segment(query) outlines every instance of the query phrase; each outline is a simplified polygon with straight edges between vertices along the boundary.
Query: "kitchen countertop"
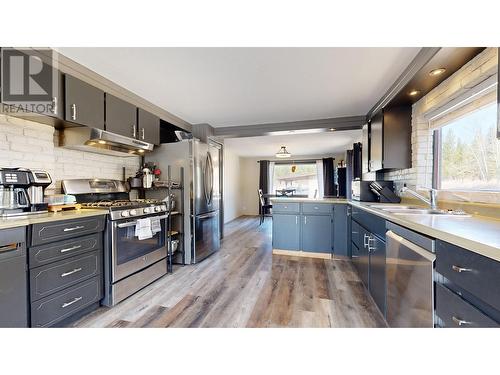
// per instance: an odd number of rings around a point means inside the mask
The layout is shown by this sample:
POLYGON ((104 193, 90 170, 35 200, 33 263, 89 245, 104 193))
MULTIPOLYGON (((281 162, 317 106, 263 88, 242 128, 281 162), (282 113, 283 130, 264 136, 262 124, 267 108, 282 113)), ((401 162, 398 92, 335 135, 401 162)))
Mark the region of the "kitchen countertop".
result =
POLYGON ((52 213, 52 212, 28 216, 24 216, 13 218, 0 218, 0 229, 5 229, 17 227, 25 226, 33 224, 57 221, 62 220, 66 220, 82 218, 94 216, 105 215, 109 212, 107 210, 95 209, 83 209, 79 210, 71 210, 56 212, 52 213))
POLYGON ((309 198, 287 197, 273 197, 269 199, 273 202, 280 203, 294 202, 297 203, 349 203, 350 201, 346 199, 342 198, 309 198))
POLYGON ((473 215, 469 217, 456 217, 433 215, 415 215, 417 214, 398 215, 372 207, 373 203, 355 202, 351 200, 350 204, 383 218, 394 223, 415 231, 447 242, 500 262, 500 220, 481 216, 473 215))
POLYGON ((363 202, 351 201, 346 199, 332 198, 316 199, 310 198, 276 197, 271 199, 272 202, 323 203, 346 203, 362 209, 385 219, 399 225, 434 238, 439 239, 495 260, 500 262, 500 220, 493 218, 475 215, 469 217, 409 214, 405 215, 391 213, 372 206, 377 204, 372 202, 363 202))

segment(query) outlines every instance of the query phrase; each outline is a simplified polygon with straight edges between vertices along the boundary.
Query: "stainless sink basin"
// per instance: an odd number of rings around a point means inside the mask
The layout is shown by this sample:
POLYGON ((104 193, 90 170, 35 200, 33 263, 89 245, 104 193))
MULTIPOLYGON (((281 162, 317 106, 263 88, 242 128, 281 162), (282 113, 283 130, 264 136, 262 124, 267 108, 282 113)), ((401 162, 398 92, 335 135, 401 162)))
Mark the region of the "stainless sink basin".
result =
POLYGON ((432 210, 434 209, 428 209, 416 207, 410 207, 406 209, 395 208, 387 209, 382 209, 385 211, 390 212, 396 215, 434 215, 445 216, 466 217, 472 216, 462 211, 451 211, 438 209, 432 210))
POLYGON ((404 209, 408 209, 413 207, 405 205, 387 204, 373 204, 368 206, 371 206, 369 207, 385 210, 393 209, 395 210, 404 209))

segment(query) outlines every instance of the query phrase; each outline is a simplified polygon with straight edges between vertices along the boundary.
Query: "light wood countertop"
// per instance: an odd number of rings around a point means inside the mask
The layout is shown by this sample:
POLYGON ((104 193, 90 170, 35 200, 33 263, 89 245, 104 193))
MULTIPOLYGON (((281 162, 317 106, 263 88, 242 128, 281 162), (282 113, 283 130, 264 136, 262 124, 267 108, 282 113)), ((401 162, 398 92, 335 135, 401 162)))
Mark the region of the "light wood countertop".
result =
POLYGON ((71 210, 52 213, 44 213, 35 215, 6 218, 0 219, 0 229, 5 229, 26 226, 33 224, 66 220, 82 218, 94 216, 106 215, 109 211, 98 209, 82 209, 80 210, 71 210))

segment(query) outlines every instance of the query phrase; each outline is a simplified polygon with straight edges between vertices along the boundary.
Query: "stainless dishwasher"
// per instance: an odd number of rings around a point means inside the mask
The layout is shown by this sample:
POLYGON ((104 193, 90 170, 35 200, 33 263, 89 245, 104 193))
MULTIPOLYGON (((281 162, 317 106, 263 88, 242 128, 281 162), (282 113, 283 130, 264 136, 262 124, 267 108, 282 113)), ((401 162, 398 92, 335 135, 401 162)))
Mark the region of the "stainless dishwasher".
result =
POLYGON ((386 268, 387 290, 387 322, 390 327, 427 327, 432 328, 434 324, 434 282, 433 278, 435 258, 434 249, 435 240, 394 224, 388 222, 386 236, 386 268))

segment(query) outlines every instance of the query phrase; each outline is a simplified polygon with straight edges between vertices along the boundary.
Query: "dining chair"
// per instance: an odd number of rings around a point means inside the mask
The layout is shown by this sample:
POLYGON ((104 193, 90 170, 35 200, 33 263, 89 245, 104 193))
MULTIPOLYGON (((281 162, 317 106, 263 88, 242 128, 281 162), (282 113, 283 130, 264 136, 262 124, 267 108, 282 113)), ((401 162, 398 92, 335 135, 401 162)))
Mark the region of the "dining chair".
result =
POLYGON ((264 222, 265 218, 266 210, 268 210, 272 209, 272 204, 266 204, 264 195, 262 191, 262 189, 258 189, 259 202, 260 206, 259 214, 260 218, 260 222, 259 225, 260 225, 264 222))

